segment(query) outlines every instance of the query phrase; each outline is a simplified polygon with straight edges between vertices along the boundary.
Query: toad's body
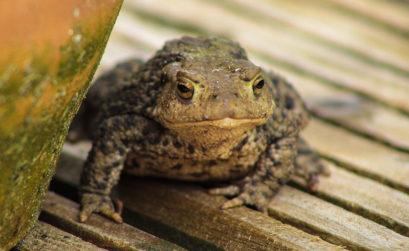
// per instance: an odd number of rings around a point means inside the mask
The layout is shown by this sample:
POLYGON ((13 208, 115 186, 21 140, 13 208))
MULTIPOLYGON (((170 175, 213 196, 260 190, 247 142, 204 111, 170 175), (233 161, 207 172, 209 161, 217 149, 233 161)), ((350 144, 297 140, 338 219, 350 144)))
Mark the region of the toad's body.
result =
POLYGON ((90 92, 88 98, 88 106, 98 110, 95 120, 88 125, 94 132, 93 146, 85 165, 81 180, 82 209, 81 220, 85 221, 91 212, 101 212, 117 221, 121 221, 120 216, 114 212, 109 196, 112 187, 117 183, 121 170, 140 176, 153 176, 192 181, 237 181, 231 186, 213 189, 211 193, 238 196, 224 204, 225 208, 245 204, 264 210, 269 200, 288 179, 294 170, 301 174, 313 185, 321 167, 316 157, 298 137, 298 133, 306 124, 308 117, 304 104, 291 86, 279 76, 267 73, 249 61, 243 49, 232 41, 214 38, 183 38, 169 42, 148 61, 143 64, 135 60, 123 63, 99 79, 90 92), (301 145, 303 156, 298 159, 306 164, 303 168, 295 168, 296 151, 301 145))

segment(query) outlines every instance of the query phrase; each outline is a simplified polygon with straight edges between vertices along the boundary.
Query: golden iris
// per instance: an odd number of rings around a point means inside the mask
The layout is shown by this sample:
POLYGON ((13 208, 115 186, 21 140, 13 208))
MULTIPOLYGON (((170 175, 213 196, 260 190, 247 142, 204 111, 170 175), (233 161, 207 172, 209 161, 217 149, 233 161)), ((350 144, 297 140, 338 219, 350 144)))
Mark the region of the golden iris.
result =
POLYGON ((189 82, 182 79, 183 80, 179 80, 177 86, 177 93, 179 97, 185 100, 191 99, 193 97, 194 91, 194 87, 192 83, 189 83, 189 82))
POLYGON ((255 95, 260 95, 264 86, 264 81, 263 77, 259 76, 260 77, 257 77, 253 83, 253 91, 255 95))

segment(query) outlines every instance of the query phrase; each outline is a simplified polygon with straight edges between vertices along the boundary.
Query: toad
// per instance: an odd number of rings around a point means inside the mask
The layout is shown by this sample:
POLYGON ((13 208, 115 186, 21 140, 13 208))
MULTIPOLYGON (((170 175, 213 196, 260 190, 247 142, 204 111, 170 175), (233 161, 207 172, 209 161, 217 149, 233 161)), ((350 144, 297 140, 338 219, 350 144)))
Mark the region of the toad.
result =
POLYGON ((100 213, 118 222, 122 222, 121 216, 115 211, 110 195, 111 190, 117 183, 122 171, 139 176, 152 176, 186 181, 205 182, 221 182, 225 186, 209 189, 210 194, 224 195, 232 198, 222 205, 222 209, 245 205, 264 211, 272 198, 293 173, 303 177, 311 189, 317 184, 317 176, 324 171, 319 158, 299 136, 299 132, 307 123, 309 116, 304 103, 291 84, 277 74, 265 71, 251 62, 240 45, 228 39, 184 37, 164 43, 164 47, 145 63, 133 59, 120 64, 97 80, 91 88, 86 101, 81 110, 93 111, 96 115, 85 126, 92 136, 93 142, 81 176, 80 185, 81 204, 80 221, 85 223, 92 212, 100 213))

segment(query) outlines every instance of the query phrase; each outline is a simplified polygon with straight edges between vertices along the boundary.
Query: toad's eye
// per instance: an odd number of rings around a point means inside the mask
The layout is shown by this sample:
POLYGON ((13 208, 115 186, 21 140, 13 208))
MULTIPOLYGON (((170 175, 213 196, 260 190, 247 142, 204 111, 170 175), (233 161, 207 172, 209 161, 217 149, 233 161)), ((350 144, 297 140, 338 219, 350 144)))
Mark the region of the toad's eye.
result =
POLYGON ((179 97, 185 100, 191 99, 193 96, 194 92, 194 88, 193 84, 190 83, 185 81, 179 81, 177 85, 177 93, 179 97))
POLYGON ((253 91, 256 96, 261 94, 261 92, 264 86, 264 80, 261 76, 259 77, 254 81, 253 86, 253 91))

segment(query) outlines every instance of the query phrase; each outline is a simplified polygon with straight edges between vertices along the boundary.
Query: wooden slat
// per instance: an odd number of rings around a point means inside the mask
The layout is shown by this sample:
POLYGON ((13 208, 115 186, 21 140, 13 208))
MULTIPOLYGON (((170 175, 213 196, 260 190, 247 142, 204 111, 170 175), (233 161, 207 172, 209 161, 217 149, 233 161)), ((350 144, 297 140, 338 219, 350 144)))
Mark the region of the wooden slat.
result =
MULTIPOLYGON (((41 219, 64 230, 81 237, 83 239, 105 248, 117 250, 184 250, 184 249, 166 241, 135 228, 127 224, 118 224, 97 214, 93 214, 89 219, 85 225, 78 221, 79 208, 78 204, 52 192, 48 192, 45 200, 43 204, 41 219)), ((76 175, 78 179, 78 172, 76 175)))
MULTIPOLYGON (((330 177, 321 177, 320 182, 315 194, 325 199, 341 206, 388 227, 401 234, 409 237, 409 196, 402 192, 398 191, 374 181, 370 179, 364 178, 336 166, 327 162, 327 165, 331 173, 330 177)), ((305 186, 304 182, 296 178, 293 179, 298 183, 305 186)))
POLYGON ((363 218, 325 201, 304 193, 288 186, 284 186, 279 192, 269 205, 269 213, 282 221, 290 223, 302 229, 318 234, 322 238, 331 242, 346 246, 347 248, 359 250, 409 250, 409 239, 367 219, 363 218))
POLYGON ((383 142, 394 147, 407 151, 409 151, 409 117, 395 110, 373 101, 363 98, 358 95, 321 84, 319 86, 315 81, 310 81, 306 78, 294 78, 294 75, 286 75, 303 96, 314 114, 320 117, 333 122, 341 126, 383 142))
POLYGON ((301 133, 316 151, 328 158, 336 160, 352 170, 400 189, 408 193, 409 191, 409 181, 407 177, 409 177, 409 155, 392 149, 383 145, 361 137, 352 134, 345 130, 322 121, 316 120, 312 120, 309 126, 301 133))
MULTIPOLYGON (((166 1, 146 1, 130 2, 125 10, 133 9, 139 13, 144 12, 150 13, 158 18, 167 17, 169 22, 184 23, 189 23, 213 34, 227 34, 240 42, 251 51, 286 62, 334 83, 343 86, 354 89, 367 95, 409 112, 409 105, 406 100, 409 95, 408 77, 399 75, 365 61, 361 61, 357 58, 342 52, 321 45, 302 36, 296 35, 277 24, 265 23, 245 18, 227 8, 225 9, 207 2, 197 1, 190 1, 186 3, 172 2, 172 6, 166 5, 166 1), (206 8, 206 12, 199 11, 206 8), (157 7, 152 8, 153 4, 157 7)), ((142 21, 137 19, 135 13, 135 22, 142 21)), ((401 45, 406 47, 406 42, 401 45)))
POLYGON ((39 221, 35 225, 31 231, 13 248, 13 250, 24 251, 52 250, 61 250, 84 251, 98 251, 107 250, 98 247, 91 243, 85 241, 69 233, 65 232, 46 223, 39 221))
MULTIPOLYGON (((125 176, 121 181, 118 189, 119 196, 127 210, 124 216, 125 221, 171 240, 190 249, 196 249, 201 245, 208 248, 222 248, 228 250, 242 250, 253 249, 274 250, 278 249, 287 250, 322 250, 339 248, 311 235, 250 209, 242 207, 223 211, 218 208, 226 199, 219 196, 210 196, 197 186, 191 186, 155 181, 148 181, 125 176)), ((78 173, 74 175, 73 171, 78 172, 80 168, 69 165, 60 164, 56 174, 56 178, 67 183, 74 185, 78 184, 78 173)), ((66 144, 65 149, 69 149, 70 154, 75 154, 76 148, 66 144)), ((65 160, 71 158, 68 153, 63 154, 65 160)), ((80 160, 80 155, 76 155, 76 159, 80 160)), ((86 145, 79 146, 85 149, 86 145)))
MULTIPOLYGON (((222 204, 227 199, 208 195, 196 186, 185 186, 178 184, 154 182, 148 182, 127 177, 119 184, 120 197, 128 209, 132 211, 166 225, 170 228, 166 234, 170 235, 174 234, 176 239, 181 232, 210 243, 216 247, 228 250, 322 250, 330 248, 335 249, 336 247, 324 242, 320 239, 288 225, 282 223, 258 212, 242 207, 223 211, 219 209, 222 204)), ((196 244, 192 243, 189 249, 195 249, 196 244)))
MULTIPOLYGON (((340 45, 345 49, 354 51, 380 62, 384 62, 395 66, 408 72, 407 58, 408 54, 405 50, 408 36, 397 31, 386 25, 378 25, 380 15, 375 13, 390 13, 395 13, 389 19, 397 17, 401 20, 402 25, 407 27, 408 14, 409 10, 407 7, 401 8, 406 4, 393 3, 383 4, 385 8, 372 13, 373 18, 369 17, 365 19, 361 16, 342 10, 339 5, 330 4, 328 1, 322 0, 304 1, 300 0, 282 1, 277 0, 271 1, 267 0, 263 0, 255 2, 248 2, 244 0, 228 0, 231 6, 234 4, 247 8, 248 12, 258 12, 268 17, 291 25, 302 31, 312 34, 317 37, 327 40, 334 45, 340 45)), ((379 7, 379 1, 368 1, 360 6, 361 11, 371 12, 371 8, 375 8, 377 2, 379 7)), ((354 2, 355 9, 362 1, 358 2, 354 2)))

